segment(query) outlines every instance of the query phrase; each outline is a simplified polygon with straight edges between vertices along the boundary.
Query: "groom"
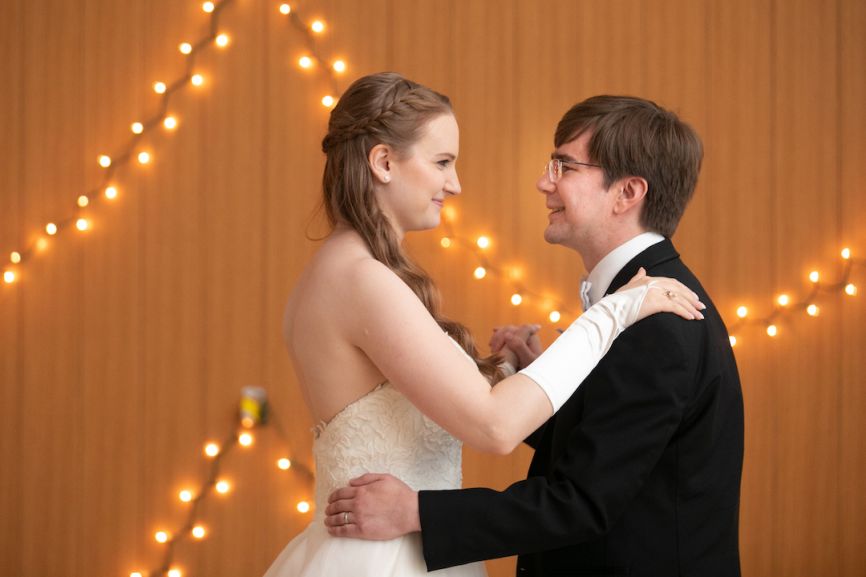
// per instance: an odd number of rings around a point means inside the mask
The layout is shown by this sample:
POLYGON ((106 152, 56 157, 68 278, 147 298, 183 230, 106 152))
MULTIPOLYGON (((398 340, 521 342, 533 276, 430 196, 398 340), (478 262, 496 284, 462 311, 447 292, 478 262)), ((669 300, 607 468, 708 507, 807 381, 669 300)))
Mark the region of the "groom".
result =
POLYGON ((518 554, 517 575, 738 577, 740 573, 738 542, 738 514, 743 451, 743 404, 738 374, 725 326, 701 284, 680 259, 670 240, 695 188, 702 157, 702 144, 692 129, 673 114, 648 101, 632 97, 597 96, 575 105, 562 118, 555 133, 555 153, 537 185, 550 211, 545 240, 579 251, 590 274, 582 292, 588 305, 622 286, 643 266, 650 275, 676 278, 695 291, 706 306, 703 322, 689 322, 669 313, 651 316, 627 329, 563 408, 526 441, 536 449, 527 478, 500 492, 485 488, 415 492, 391 475, 368 474, 332 494, 326 520, 332 535, 384 540, 420 530, 428 571, 479 560, 518 554), (343 525, 345 511, 351 512, 350 524, 343 525))

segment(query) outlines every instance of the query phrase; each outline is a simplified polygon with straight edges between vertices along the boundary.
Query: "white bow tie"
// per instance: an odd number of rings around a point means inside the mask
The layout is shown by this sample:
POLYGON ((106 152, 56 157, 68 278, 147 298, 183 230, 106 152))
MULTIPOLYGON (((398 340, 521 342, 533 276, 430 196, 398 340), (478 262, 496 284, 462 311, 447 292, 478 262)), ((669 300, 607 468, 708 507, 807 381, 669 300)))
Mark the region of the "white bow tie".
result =
POLYGON ((592 305, 589 294, 592 284, 589 280, 582 280, 580 290, 580 295, 583 308, 584 312, 592 305))

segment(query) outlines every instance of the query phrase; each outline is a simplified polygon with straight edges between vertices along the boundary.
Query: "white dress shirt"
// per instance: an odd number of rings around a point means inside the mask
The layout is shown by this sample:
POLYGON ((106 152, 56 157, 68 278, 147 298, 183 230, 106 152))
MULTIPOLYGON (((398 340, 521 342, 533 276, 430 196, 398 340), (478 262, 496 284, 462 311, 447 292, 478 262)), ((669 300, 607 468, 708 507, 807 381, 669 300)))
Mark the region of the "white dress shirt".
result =
POLYGON ((636 256, 651 246, 664 240, 663 236, 654 232, 645 232, 634 237, 611 251, 595 266, 581 285, 581 297, 585 309, 599 301, 605 294, 611 283, 624 266, 636 256))

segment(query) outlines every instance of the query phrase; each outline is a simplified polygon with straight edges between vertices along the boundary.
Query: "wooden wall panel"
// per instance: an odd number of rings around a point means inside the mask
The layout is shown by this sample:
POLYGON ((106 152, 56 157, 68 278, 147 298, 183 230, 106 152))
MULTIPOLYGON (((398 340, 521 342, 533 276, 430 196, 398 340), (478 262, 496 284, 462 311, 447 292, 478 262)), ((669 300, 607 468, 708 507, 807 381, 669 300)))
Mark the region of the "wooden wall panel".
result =
MULTIPOLYGON (((175 496, 183 484, 197 484, 205 470, 202 442, 221 439, 231 425, 240 387, 253 384, 268 388, 285 440, 273 428, 259 431, 254 449, 229 455, 224 473, 235 483, 231 497, 209 501, 201 516, 212 532, 204 543, 181 545, 178 560, 188 575, 261 574, 276 554, 310 519, 294 510, 297 499, 313 497, 307 479, 275 471, 274 460, 288 451, 310 466, 311 425, 280 338, 283 302, 317 243, 305 239, 324 230, 317 214, 327 111, 317 102, 331 87, 320 72, 297 70, 305 40, 270 3, 236 0, 223 13, 220 27, 233 35, 229 50, 204 53, 196 64, 209 82, 171 101, 181 125, 175 133, 156 132, 141 143, 155 153, 153 165, 119 170, 119 201, 87 209, 95 227, 85 235, 65 234, 23 268, 20 284, 0 287, 0 460, 0 559, 2 575, 120 575, 157 564, 161 550, 152 531, 179 523, 185 511, 175 496)), ((361 74, 394 69, 451 95, 461 127, 461 196, 453 201, 457 230, 465 236, 492 235, 491 259, 522 274, 516 280, 546 296, 516 308, 508 304, 513 282, 471 279, 475 256, 438 245, 442 230, 416 235, 406 244, 441 286, 447 312, 470 326, 482 346, 497 323, 543 321, 546 342, 555 334, 545 315, 557 300, 576 313, 582 265, 576 254, 544 243, 545 201, 533 186, 550 151, 555 124, 568 106, 595 93, 629 93, 649 97, 678 112, 700 132, 707 152, 698 192, 674 240, 730 322, 739 303, 766 314, 777 291, 806 292, 805 274, 814 266, 832 280, 841 243, 866 252, 865 207, 857 186, 863 174, 865 10, 857 0, 732 1, 547 0, 541 3, 443 0, 406 2, 325 0, 299 6, 306 18, 322 17, 329 25, 319 42, 324 55, 346 57, 350 67, 340 89, 361 74)), ((50 217, 69 213, 76 195, 100 182, 96 155, 117 150, 129 137, 129 123, 157 110, 150 84, 179 74, 184 64, 176 44, 197 37, 209 22, 197 2, 120 3, 104 1, 13 0, 0 4, 0 66, 11 89, 0 92, 0 255, 27 243, 50 217)), ((795 314, 782 321, 775 341, 753 326, 738 331, 747 423, 741 526, 743 575, 858 574, 864 562, 861 478, 864 474, 863 298, 826 297, 818 320, 795 314)), ((465 484, 502 487, 523 476, 531 452, 523 449, 504 459, 465 451, 465 484)), ((487 564, 492 577, 513 574, 513 558, 487 564)), ((862 267, 851 280, 866 287, 862 267)))

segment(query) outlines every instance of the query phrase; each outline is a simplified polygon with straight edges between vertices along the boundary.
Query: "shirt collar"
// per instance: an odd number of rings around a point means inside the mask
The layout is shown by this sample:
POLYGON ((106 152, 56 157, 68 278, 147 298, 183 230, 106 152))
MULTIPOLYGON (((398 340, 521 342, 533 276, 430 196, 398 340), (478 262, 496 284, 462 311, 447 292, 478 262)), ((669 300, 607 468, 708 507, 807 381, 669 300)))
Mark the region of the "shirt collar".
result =
POLYGON ((591 304, 598 302, 605 294, 612 281, 623 267, 636 256, 651 246, 664 240, 663 236, 654 232, 646 232, 636 236, 622 244, 607 254, 590 272, 587 279, 591 284, 589 291, 589 299, 591 304))

